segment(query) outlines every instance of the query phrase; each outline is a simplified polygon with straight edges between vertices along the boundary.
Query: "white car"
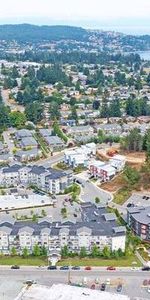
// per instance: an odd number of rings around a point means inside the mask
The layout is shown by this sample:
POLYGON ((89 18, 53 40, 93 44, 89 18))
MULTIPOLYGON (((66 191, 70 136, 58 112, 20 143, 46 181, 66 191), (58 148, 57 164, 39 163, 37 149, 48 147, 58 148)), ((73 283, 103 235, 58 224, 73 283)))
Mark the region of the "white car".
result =
POLYGON ((147 292, 150 293, 150 287, 148 287, 147 292))
POLYGON ((109 285, 110 285, 110 279, 108 277, 106 280, 106 284, 109 285))

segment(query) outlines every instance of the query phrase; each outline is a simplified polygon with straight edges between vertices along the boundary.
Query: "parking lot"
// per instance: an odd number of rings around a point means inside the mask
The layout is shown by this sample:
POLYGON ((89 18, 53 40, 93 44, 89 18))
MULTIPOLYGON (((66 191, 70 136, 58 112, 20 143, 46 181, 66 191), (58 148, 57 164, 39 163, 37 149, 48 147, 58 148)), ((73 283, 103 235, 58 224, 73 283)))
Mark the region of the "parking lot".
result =
POLYGON ((130 204, 132 204, 136 206, 142 206, 147 207, 145 206, 150 206, 150 193, 146 192, 147 193, 136 193, 132 194, 132 195, 123 205, 123 207, 127 207, 130 204))

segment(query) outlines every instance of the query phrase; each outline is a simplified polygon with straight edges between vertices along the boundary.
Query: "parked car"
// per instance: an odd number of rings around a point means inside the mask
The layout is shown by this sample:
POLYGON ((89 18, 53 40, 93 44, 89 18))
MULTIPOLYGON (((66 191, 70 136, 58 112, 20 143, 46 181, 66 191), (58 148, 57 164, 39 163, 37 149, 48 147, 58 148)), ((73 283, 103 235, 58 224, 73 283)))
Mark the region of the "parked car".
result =
POLYGON ((119 284, 117 287, 117 292, 121 292, 122 290, 122 284, 119 284))
POLYGON ((94 289, 96 288, 95 284, 92 284, 91 287, 91 289, 95 290, 94 289))
POLYGON ((51 270, 57 270, 57 266, 48 266, 48 268, 46 269, 51 270))
POLYGON ((105 291, 106 289, 106 284, 104 283, 102 283, 101 287, 101 291, 105 291))
POLYGON ((106 280, 106 284, 109 285, 110 285, 110 279, 108 277, 106 280))
POLYGON ((84 268, 86 269, 84 270, 88 270, 89 271, 93 269, 89 266, 88 266, 84 268))
POLYGON ((128 202, 127 207, 133 207, 136 206, 132 203, 129 203, 128 202))
POLYGON ((150 271, 150 267, 148 266, 143 266, 141 270, 144 271, 150 271))
POLYGON ((73 265, 72 270, 80 270, 80 267, 78 266, 74 266, 73 265))
POLYGON ((28 285, 36 284, 37 282, 33 280, 28 280, 24 283, 28 285))
POLYGON ((16 269, 14 270, 20 269, 20 266, 18 265, 13 265, 12 264, 11 269, 16 269))
POLYGON ((149 282, 147 282, 149 281, 145 279, 143 282, 143 286, 147 286, 149 282))
POLYGON ((108 266, 107 269, 108 270, 112 271, 116 270, 116 268, 112 266, 108 266))
POLYGON ((69 266, 63 266, 59 268, 61 269, 59 270, 69 270, 69 266))

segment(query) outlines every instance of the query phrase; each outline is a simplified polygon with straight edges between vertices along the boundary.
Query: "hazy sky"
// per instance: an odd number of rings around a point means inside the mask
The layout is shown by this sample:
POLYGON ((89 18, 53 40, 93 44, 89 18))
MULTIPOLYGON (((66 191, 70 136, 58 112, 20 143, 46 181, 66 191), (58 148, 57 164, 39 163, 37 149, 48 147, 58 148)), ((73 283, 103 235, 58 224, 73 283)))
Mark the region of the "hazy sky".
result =
POLYGON ((66 24, 73 23, 81 25, 87 27, 98 27, 103 25, 114 26, 143 26, 150 30, 150 0, 1 0, 0 9, 0 23, 13 23, 26 22, 44 24, 59 23, 66 24))

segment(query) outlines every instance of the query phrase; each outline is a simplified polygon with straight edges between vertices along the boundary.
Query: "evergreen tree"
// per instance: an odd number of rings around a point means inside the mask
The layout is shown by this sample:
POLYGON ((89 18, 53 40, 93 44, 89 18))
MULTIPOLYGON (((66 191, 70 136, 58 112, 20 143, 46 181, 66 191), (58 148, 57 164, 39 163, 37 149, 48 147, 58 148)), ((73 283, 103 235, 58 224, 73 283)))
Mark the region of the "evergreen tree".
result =
POLYGON ((27 247, 24 247, 22 253, 23 258, 27 258, 29 256, 29 252, 27 247))
POLYGON ((121 113, 120 102, 118 98, 115 99, 115 101, 114 99, 110 105, 110 116, 113 117, 121 117, 121 113))
POLYGON ((87 256, 87 252, 85 247, 81 247, 80 252, 79 256, 80 254, 80 258, 83 258, 87 256))
POLYGON ((33 255, 36 256, 40 256, 41 254, 41 250, 39 246, 37 245, 39 244, 35 244, 33 248, 33 255))

